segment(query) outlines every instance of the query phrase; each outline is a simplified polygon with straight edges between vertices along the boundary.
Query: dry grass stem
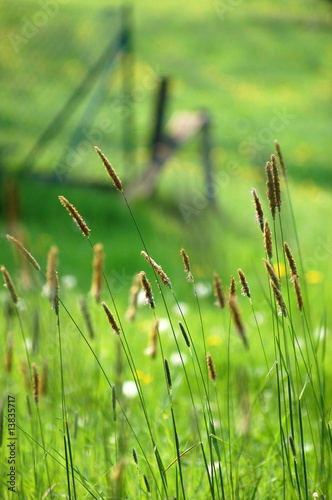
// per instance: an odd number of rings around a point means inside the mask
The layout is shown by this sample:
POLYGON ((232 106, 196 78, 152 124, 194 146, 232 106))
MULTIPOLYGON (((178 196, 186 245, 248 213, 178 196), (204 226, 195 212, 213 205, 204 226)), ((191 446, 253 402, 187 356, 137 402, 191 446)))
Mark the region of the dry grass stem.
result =
POLYGON ((171 282, 166 274, 163 270, 161 266, 156 263, 145 251, 141 251, 141 254, 145 259, 151 266, 159 277, 164 285, 170 287, 168 288, 172 288, 171 282))
POLYGON ((229 305, 232 315, 234 323, 236 327, 237 331, 243 342, 246 349, 249 349, 249 346, 244 326, 242 320, 241 315, 234 296, 231 296, 229 301, 229 305))
POLYGON ((107 172, 113 183, 115 187, 118 191, 123 192, 122 182, 109 161, 99 148, 95 146, 94 148, 101 159, 107 172))
POLYGON ((153 309, 155 308, 154 295, 153 297, 152 289, 151 285, 146 276, 146 273, 142 270, 138 275, 142 287, 145 293, 146 301, 147 304, 153 309))
POLYGON ((255 217, 258 224, 262 232, 263 232, 264 228, 264 216, 262 208, 261 203, 257 194, 256 190, 254 188, 251 190, 251 194, 253 195, 255 205, 256 217, 255 217))
POLYGON ((217 273, 213 273, 213 284, 214 296, 216 297, 216 301, 215 304, 222 309, 223 308, 225 307, 225 299, 221 281, 217 273))
POLYGON ((6 236, 7 240, 14 244, 16 247, 20 252, 36 270, 40 271, 41 268, 37 262, 31 254, 18 240, 11 236, 7 234, 6 236))
POLYGON ((238 269, 238 273, 240 281, 242 288, 242 295, 246 296, 249 298, 251 297, 250 292, 250 291, 244 272, 241 270, 243 269, 238 269))
POLYGON ((89 237, 90 233, 90 229, 88 227, 86 223, 75 207, 64 197, 62 196, 58 196, 60 202, 66 209, 77 225, 81 231, 84 236, 89 237))
POLYGON ((103 246, 100 242, 93 247, 94 251, 94 256, 92 266, 93 267, 92 280, 90 292, 91 295, 95 300, 98 304, 100 302, 102 285, 102 277, 103 277, 102 273, 104 256, 103 251, 103 246))
POLYGON ((102 302, 101 304, 104 310, 108 320, 115 334, 119 335, 121 330, 120 329, 112 313, 109 308, 105 302, 102 302))
POLYGON ((11 298, 14 303, 17 304, 18 300, 18 296, 15 289, 13 282, 9 273, 4 266, 0 266, 2 267, 0 269, 4 279, 4 286, 7 288, 11 298))
POLYGON ((206 355, 206 359, 208 370, 209 376, 211 380, 215 381, 217 377, 214 364, 210 353, 209 351, 206 355))
POLYGON ((273 252, 272 233, 269 224, 267 220, 265 220, 264 227, 264 245, 268 258, 271 259, 273 258, 273 252))
POLYGON ((265 170, 267 179, 266 183, 267 189, 267 195, 269 202, 269 206, 274 221, 275 218, 276 208, 277 206, 275 193, 275 189, 273 175, 271 162, 267 162, 266 165, 265 170))

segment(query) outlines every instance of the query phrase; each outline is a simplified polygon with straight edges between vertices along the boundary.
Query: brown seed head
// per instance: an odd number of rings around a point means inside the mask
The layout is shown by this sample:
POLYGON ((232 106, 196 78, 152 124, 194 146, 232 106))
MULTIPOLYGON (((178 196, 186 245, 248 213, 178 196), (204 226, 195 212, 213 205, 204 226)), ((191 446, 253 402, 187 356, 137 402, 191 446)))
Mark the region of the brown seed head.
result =
POLYGON ((184 249, 181 249, 180 252, 183 262, 184 266, 184 269, 187 274, 187 279, 189 282, 193 282, 193 277, 191 271, 189 258, 184 249))
POLYGON ((58 196, 60 202, 66 209, 77 225, 82 232, 83 236, 89 237, 90 233, 90 230, 82 217, 77 210, 66 198, 62 196, 58 196))
POLYGON ((56 246, 52 246, 49 251, 47 261, 46 281, 47 279, 46 286, 47 296, 51 303, 52 308, 55 312, 58 317, 59 310, 59 285, 58 274, 56 269, 58 264, 58 249, 56 246))
POLYGON ((277 140, 274 141, 275 148, 278 158, 284 180, 286 177, 287 172, 286 167, 283 158, 280 146, 277 140))
POLYGON ((209 351, 206 355, 206 359, 208 370, 209 376, 211 379, 211 380, 215 381, 217 376, 216 373, 214 364, 210 353, 209 351))
POLYGON ((122 182, 121 181, 110 162, 109 161, 99 148, 95 146, 94 148, 101 159, 109 176, 111 179, 115 187, 118 191, 123 192, 122 182))
POLYGON ((249 349, 249 346, 245 330, 241 316, 239 309, 236 303, 236 300, 234 296, 231 296, 229 300, 229 305, 232 315, 234 323, 238 333, 242 340, 246 349, 249 349))
POLYGON ((138 297, 139 292, 140 288, 139 283, 140 285, 139 275, 135 274, 133 278, 132 285, 130 289, 129 298, 129 303, 128 308, 125 314, 126 318, 130 321, 134 321, 136 316, 138 297))
POLYGON ((263 232, 264 226, 264 216, 260 200, 255 189, 254 188, 251 190, 251 194, 253 195, 255 205, 256 217, 255 217, 258 224, 262 232, 263 232))
POLYGON ((79 300, 79 306, 82 313, 83 318, 85 322, 86 327, 89 333, 90 338, 93 339, 95 336, 94 330, 93 326, 89 309, 86 301, 84 297, 80 297, 79 300))
POLYGON ((273 267, 270 263, 270 262, 265 259, 263 259, 267 272, 270 278, 278 289, 280 289, 281 288, 279 279, 276 274, 273 267))
POLYGON ((171 282, 166 274, 163 270, 161 266, 156 263, 145 251, 141 251, 141 253, 147 262, 149 263, 156 273, 160 278, 164 285, 170 287, 168 288, 172 288, 171 282))
POLYGON ((101 302, 100 301, 102 284, 102 273, 104 256, 103 253, 103 245, 99 243, 93 246, 94 254, 92 266, 93 267, 92 280, 90 293, 97 303, 101 302))
POLYGON ((296 296, 298 308, 301 312, 303 308, 303 301, 301 289, 299 281, 300 280, 296 277, 294 277, 293 282, 296 296))
POLYGON ((214 295, 216 298, 216 305, 221 308, 221 309, 225 307, 225 300, 221 281, 217 273, 213 273, 213 285, 214 295))
POLYGON ((273 177, 272 166, 270 162, 267 162, 266 165, 265 170, 267 178, 266 187, 267 185, 267 196, 269 201, 269 205, 273 220, 275 219, 276 205, 277 207, 276 199, 274 181, 273 177))
POLYGON ((5 364, 5 372, 9 374, 12 370, 13 358, 13 336, 12 332, 9 332, 7 336, 7 341, 6 348, 4 366, 5 364))
POLYGON ((13 282, 9 273, 4 266, 0 266, 2 267, 0 269, 4 279, 4 286, 7 288, 12 300, 16 305, 18 301, 18 298, 13 282))
POLYGON ((153 309, 155 308, 154 295, 153 297, 152 289, 151 285, 146 276, 146 273, 142 270, 138 275, 142 287, 145 293, 146 301, 147 304, 153 309))
POLYGON ((284 316, 285 317, 287 317, 287 310, 286 305, 283 299, 281 291, 276 285, 274 281, 271 278, 270 282, 271 288, 272 288, 275 299, 278 305, 280 310, 280 314, 284 316))
POLYGON ((33 397, 36 405, 38 404, 40 391, 40 383, 37 365, 34 362, 32 365, 32 377, 33 397))
POLYGON ((144 351, 147 355, 151 356, 152 359, 155 359, 157 354, 157 343, 158 335, 159 323, 159 319, 155 319, 152 329, 150 337, 150 341, 148 346, 146 350, 144 351))
POLYGON ((277 206, 279 213, 281 210, 281 203, 282 205, 281 196, 281 189, 280 184, 279 175, 276 158, 274 154, 271 155, 272 172, 274 187, 275 192, 276 208, 277 206))
POLYGON ((16 247, 21 253, 35 269, 39 271, 41 269, 39 265, 32 255, 31 254, 18 240, 11 236, 7 234, 6 236, 7 240, 14 244, 16 247))
POLYGON ((229 292, 229 297, 230 299, 235 297, 236 295, 236 282, 234 277, 232 274, 231 279, 231 280, 229 292))
POLYGON ((119 335, 121 331, 112 313, 105 302, 102 302, 101 304, 107 317, 110 324, 115 334, 119 335))
POLYGON ((242 269, 238 269, 238 273, 242 288, 242 295, 246 296, 249 298, 251 297, 250 292, 250 291, 244 272, 243 273, 242 269))
POLYGON ((269 259, 272 259, 273 255, 273 250, 272 235, 270 227, 267 220, 265 220, 264 227, 264 244, 267 255, 269 259))
POLYGON ((296 264, 290 248, 288 244, 285 241, 284 246, 284 248, 285 254, 287 258, 291 274, 291 278, 294 279, 298 278, 299 276, 297 270, 296 264))

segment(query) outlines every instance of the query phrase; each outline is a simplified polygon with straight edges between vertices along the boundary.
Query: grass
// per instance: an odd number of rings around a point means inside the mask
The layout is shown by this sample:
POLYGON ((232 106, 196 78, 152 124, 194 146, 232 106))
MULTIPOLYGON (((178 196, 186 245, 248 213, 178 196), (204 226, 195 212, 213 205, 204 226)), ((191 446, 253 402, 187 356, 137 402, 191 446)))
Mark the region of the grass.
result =
MULTIPOLYGON (((275 263, 279 262, 279 272, 287 313, 280 315, 278 303, 274 299, 261 258, 265 256, 262 239, 253 265, 246 272, 252 298, 241 297, 239 283, 234 305, 241 316, 234 325, 230 311, 214 307, 213 295, 201 296, 199 281, 186 282, 180 255, 163 254, 159 260, 167 274, 169 260, 176 259, 176 274, 168 274, 173 288, 162 285, 160 268, 153 269, 140 255, 139 268, 145 270, 152 285, 156 303, 155 311, 145 306, 138 309, 136 322, 130 323, 124 317, 129 285, 125 285, 119 294, 104 284, 102 296, 122 331, 114 336, 102 307, 89 296, 87 301, 96 336, 91 339, 77 304, 77 292, 60 287, 59 317, 40 293, 44 280, 34 269, 34 287, 29 291, 19 290, 24 303, 10 307, 7 296, 3 326, 5 341, 2 345, 2 357, 7 360, 2 408, 4 415, 4 440, 7 436, 8 395, 15 397, 17 446, 16 451, 16 487, 20 498, 55 497, 60 494, 72 498, 241 498, 245 499, 296 498, 329 498, 331 467, 331 435, 328 390, 331 379, 328 363, 330 353, 326 308, 317 301, 303 275, 300 279, 304 300, 304 309, 298 312, 287 261, 282 252, 282 242, 295 232, 286 216, 290 208, 286 184, 282 183, 283 209, 274 222, 263 204, 273 232, 275 263), (157 354, 154 359, 143 353, 152 340, 151 331, 158 317, 160 321, 156 334, 157 354), (36 380, 31 387, 32 367, 36 365, 42 383, 38 403, 36 396, 36 380), (248 337, 248 351, 237 331, 248 337), (183 337, 178 321, 188 336, 183 337), (239 326, 239 321, 244 323, 245 334, 239 326)), ((141 248, 150 251, 150 236, 128 211, 128 222, 133 226, 132 239, 139 238, 141 248)), ((83 243, 92 259, 93 253, 86 238, 71 231, 77 245, 83 243)), ((220 265, 220 272, 226 297, 229 277, 220 265)), ((300 270, 300 250, 293 241, 291 247, 300 270)), ((2 467, 7 468, 7 448, 3 445, 1 452, 2 467)), ((64 209, 59 206, 68 227, 71 223, 64 209)), ((11 498, 2 480, 3 498, 11 498)), ((191 268, 195 279, 195 259, 191 268)), ((261 231, 251 222, 258 236, 261 231)))
MULTIPOLYGON (((17 419, 16 482, 20 498, 40 498, 61 495, 73 498, 288 498, 329 498, 331 469, 330 399, 327 391, 331 383, 328 302, 331 292, 331 239, 327 223, 331 206, 328 129, 331 111, 330 14, 328 2, 288 2, 281 6, 265 0, 240 5, 221 20, 212 3, 187 5, 172 0, 155 6, 144 0, 136 10, 136 84, 141 85, 147 75, 170 74, 174 78, 169 112, 202 108, 213 110, 215 179, 219 207, 209 207, 203 191, 198 142, 192 141, 167 165, 154 198, 131 205, 148 251, 170 276, 174 292, 162 287, 160 295, 154 274, 140 254, 144 247, 123 199, 114 189, 104 192, 54 185, 43 185, 21 177, 16 180, 18 203, 4 203, 0 242, 1 262, 9 270, 22 301, 12 310, 5 288, 0 296, 3 312, 0 323, 3 333, 0 354, 7 366, 1 375, 4 442, 0 452, 2 470, 7 471, 8 394, 15 397, 17 419), (40 295, 45 280, 32 269, 27 288, 26 267, 5 239, 10 213, 17 208, 22 239, 45 271, 48 251, 53 244, 59 246, 60 328, 46 298, 40 295), (67 197, 82 213, 92 230, 91 242, 104 242, 105 272, 115 303, 104 285, 102 296, 121 325, 121 336, 113 336, 102 307, 89 296, 93 255, 90 246, 57 200, 58 194, 67 197), (256 225, 250 189, 256 186, 275 238, 284 299, 290 315, 279 317, 261 258, 265 257, 261 233, 256 225), (226 295, 230 279, 241 266, 250 286, 252 304, 237 291, 237 299, 251 348, 247 352, 232 322, 230 311, 216 308, 212 291, 212 272, 219 272, 226 295), (272 223, 265 197, 264 165, 278 136, 287 162, 290 198, 283 182, 281 222, 272 223), (154 289, 156 311, 140 305, 134 324, 124 319, 133 275, 144 269, 154 289), (282 241, 288 241, 299 267, 304 298, 304 313, 299 313, 282 251, 282 241), (189 252, 199 303, 185 277, 179 253, 181 246, 189 252), (28 359, 47 383, 35 405, 28 359), (92 340, 77 301, 85 297, 96 336, 92 340), (272 119, 285 108, 291 116, 283 129, 274 132, 272 119), (156 317, 160 319, 156 360, 143 353, 154 341, 156 317), (210 351, 217 375, 215 382, 209 379, 205 358, 210 351), (178 320, 190 337, 190 349, 183 338, 178 320), (291 200, 300 243, 295 236, 291 200)), ((40 5, 28 0, 23 5, 12 2, 1 19, 6 42, 0 56, 3 70, 1 90, 3 138, 2 161, 10 175, 17 170, 32 145, 109 41, 110 25, 116 33, 118 18, 101 10, 105 3, 72 1, 14 55, 6 36, 10 31, 21 32, 23 15, 31 19, 40 5)), ((124 165, 121 151, 120 114, 116 105, 121 83, 119 73, 90 127, 94 127, 113 112, 115 126, 96 142, 110 156, 125 184, 142 170, 148 157, 147 142, 154 87, 135 103, 138 165, 124 165)), ((53 172, 83 109, 82 105, 33 168, 53 172)), ((75 162, 67 157, 71 175, 108 181, 90 143, 75 162)), ((11 498, 2 475, 2 497, 11 498)))

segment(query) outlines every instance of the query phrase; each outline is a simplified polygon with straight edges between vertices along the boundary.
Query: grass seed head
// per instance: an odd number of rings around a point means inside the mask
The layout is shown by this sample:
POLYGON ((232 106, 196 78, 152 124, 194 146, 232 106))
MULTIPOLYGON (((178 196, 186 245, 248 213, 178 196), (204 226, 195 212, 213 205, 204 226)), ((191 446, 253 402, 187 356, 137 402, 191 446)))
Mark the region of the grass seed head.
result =
POLYGON ((41 268, 37 262, 31 254, 22 244, 22 243, 13 237, 7 234, 6 236, 7 240, 14 244, 19 251, 36 270, 40 271, 41 268))
POLYGON ((236 282, 234 277, 232 274, 231 279, 231 281, 229 291, 229 299, 234 298, 235 298, 236 294, 236 282))
POLYGON ((254 188, 251 190, 251 194, 253 195, 255 205, 256 217, 255 217, 258 224, 262 232, 263 232, 264 228, 264 216, 263 211, 260 200, 255 189, 254 188))
POLYGON ((40 389, 40 382, 38 370, 37 366, 34 362, 32 365, 32 380, 33 396, 35 404, 37 405, 39 401, 40 389))
POLYGON ((172 390, 172 382, 170 370, 168 361, 166 360, 168 359, 164 359, 165 372, 167 384, 170 391, 172 390))
POLYGON ((179 326, 184 339, 186 344, 189 349, 190 347, 190 340, 188 335, 182 323, 179 320, 179 326))
POLYGON ((139 289, 140 291, 140 279, 138 274, 135 274, 133 278, 132 285, 130 289, 129 296, 129 303, 128 308, 125 314, 126 318, 131 322, 135 320, 137 308, 139 289))
POLYGON ((269 259, 272 259, 273 255, 273 251, 272 234, 269 224, 267 220, 265 220, 264 227, 264 245, 267 255, 269 259))
POLYGON ((249 299, 251 296, 250 291, 244 272, 241 270, 243 269, 238 269, 238 273, 242 288, 242 295, 247 296, 249 299))
POLYGON ((89 237, 90 233, 90 229, 88 227, 86 223, 75 207, 63 196, 59 195, 61 196, 58 196, 60 202, 66 209, 77 225, 81 231, 84 236, 89 237))
POLYGON ((119 177, 115 171, 112 165, 106 157, 102 152, 96 145, 94 148, 97 153, 101 159, 107 172, 113 183, 115 187, 118 191, 123 192, 122 182, 121 181, 119 177))
POLYGON ((211 380, 215 381, 217 377, 214 364, 210 353, 209 351, 206 355, 206 359, 208 370, 209 376, 211 380))
POLYGON ((279 175, 276 158, 274 154, 272 154, 271 157, 272 172, 274 187, 275 194, 276 208, 277 206, 279 213, 281 210, 281 203, 282 205, 281 196, 281 191, 279 175))
POLYGON ((274 181, 271 162, 267 162, 266 165, 265 170, 267 179, 266 183, 267 189, 267 195, 269 202, 269 204, 270 210, 274 221, 275 217, 276 209, 277 205, 275 191, 274 181))
POLYGON ((103 246, 100 242, 99 244, 94 245, 93 249, 94 251, 94 255, 92 264, 93 270, 92 276, 92 280, 90 292, 91 296, 95 299, 96 303, 100 302, 102 283, 103 259, 104 261, 103 246))
POLYGON ((236 300, 234 296, 231 296, 229 300, 229 305, 232 315, 234 323, 238 333, 241 338, 246 349, 249 349, 249 346, 244 326, 240 312, 240 311, 236 303, 236 300))
POLYGON ((288 244, 285 241, 284 246, 284 248, 285 254, 287 258, 290 270, 292 280, 295 279, 299 278, 299 277, 296 264, 290 248, 288 244))
POLYGON ((271 288, 272 288, 275 299, 279 307, 280 311, 280 315, 287 317, 287 310, 285 302, 284 302, 282 294, 280 288, 278 288, 274 281, 271 278, 270 282, 271 288))
POLYGON ((274 141, 275 148, 279 162, 284 179, 286 178, 287 172, 285 164, 283 158, 280 146, 277 140, 274 141))
POLYGON ((181 249, 180 252, 183 262, 185 272, 187 273, 187 281, 192 282, 193 282, 193 277, 191 271, 190 265, 190 261, 188 256, 184 249, 181 249))
POLYGON ((172 287, 171 282, 166 274, 163 270, 161 266, 156 263, 145 251, 141 251, 141 254, 145 259, 151 266, 159 277, 164 285, 169 287, 171 289, 172 287))
POLYGON ((109 308, 105 302, 102 302, 101 304, 103 308, 109 322, 115 334, 119 335, 121 331, 112 313, 109 308))
POLYGON ((213 285, 214 295, 216 298, 216 305, 222 309, 225 307, 225 299, 221 281, 217 273, 213 273, 213 285))
POLYGON ((0 269, 4 279, 4 286, 7 288, 11 298, 14 303, 17 304, 18 300, 18 296, 15 288, 13 282, 9 273, 4 266, 0 266, 2 267, 0 269))
POLYGON ((280 290, 281 286, 280 285, 280 281, 274 270, 273 266, 270 263, 270 262, 265 259, 263 259, 266 269, 270 279, 279 290, 280 290))
POLYGON ((153 296, 151 284, 150 283, 146 276, 146 273, 142 270, 138 275, 142 287, 145 293, 146 301, 146 302, 153 310, 155 307, 154 296, 153 296))

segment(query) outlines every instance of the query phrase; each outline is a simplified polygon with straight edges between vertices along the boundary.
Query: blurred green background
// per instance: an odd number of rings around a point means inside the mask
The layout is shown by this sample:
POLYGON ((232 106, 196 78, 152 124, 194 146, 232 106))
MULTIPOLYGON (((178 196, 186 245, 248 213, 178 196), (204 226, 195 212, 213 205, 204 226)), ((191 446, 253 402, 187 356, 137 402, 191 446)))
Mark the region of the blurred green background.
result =
MULTIPOLYGON (((112 188, 105 191, 69 186, 61 177, 58 183, 41 183, 25 174, 65 172, 66 181, 109 182, 92 146, 96 142, 109 158, 125 183, 138 178, 148 163, 155 97, 161 76, 168 75, 171 81, 167 119, 176 112, 204 110, 210 113, 213 125, 211 157, 216 174, 217 208, 209 207, 205 192, 199 135, 187 142, 164 167, 153 197, 132 204, 150 253, 181 286, 183 278, 178 251, 184 245, 192 258, 195 274, 208 280, 213 270, 221 271, 225 279, 239 267, 254 269, 257 252, 261 255, 261 237, 255 224, 250 189, 255 186, 264 198, 264 166, 273 150, 273 139, 279 139, 286 162, 306 269, 328 275, 327 265, 332 253, 331 236, 327 224, 331 211, 332 174, 330 156, 332 101, 332 9, 329 1, 215 0, 206 2, 173 0, 161 3, 143 0, 133 5, 131 19, 134 53, 132 69, 123 69, 120 58, 106 61, 91 89, 83 86, 81 101, 31 161, 29 154, 39 138, 108 47, 112 47, 122 25, 121 4, 117 2, 71 0, 40 2, 25 0, 7 2, 1 16, 0 153, 2 190, 2 211, 0 248, 1 262, 14 269, 14 258, 4 237, 10 217, 16 217, 23 225, 25 243, 44 267, 49 246, 54 243, 60 247, 61 273, 76 275, 80 289, 87 290, 90 282, 91 251, 58 202, 57 195, 63 194, 79 209, 91 228, 93 243, 103 241, 107 257, 107 271, 117 286, 127 288, 133 273, 142 269, 141 245, 121 196, 112 188), (67 146, 79 124, 83 127, 73 149, 67 146), (17 198, 17 213, 11 215, 7 200, 17 198), (130 107, 132 122, 123 119, 130 107), (130 149, 123 155, 124 143, 130 149), (126 123, 131 125, 126 134, 126 123)), ((294 243, 289 204, 285 203, 285 230, 290 244, 294 243)), ((321 285, 325 278, 318 274, 317 284, 321 285)))

